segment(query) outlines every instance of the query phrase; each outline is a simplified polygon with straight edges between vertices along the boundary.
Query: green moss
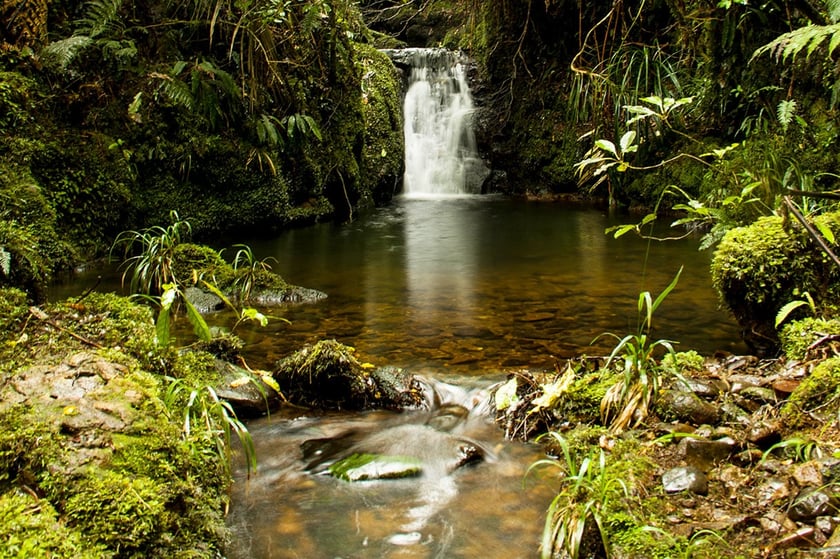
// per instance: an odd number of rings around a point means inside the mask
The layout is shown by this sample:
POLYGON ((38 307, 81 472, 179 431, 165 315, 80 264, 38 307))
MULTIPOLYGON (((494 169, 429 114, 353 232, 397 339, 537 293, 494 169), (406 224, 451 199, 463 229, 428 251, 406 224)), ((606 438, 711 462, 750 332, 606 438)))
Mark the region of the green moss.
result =
POLYGON ((53 279, 57 271, 68 266, 75 258, 75 251, 66 241, 62 240, 57 232, 57 216, 51 205, 47 201, 39 184, 28 172, 10 164, 6 165, 0 156, 0 208, 0 246, 9 258, 7 266, 0 266, 0 286, 15 286, 26 290, 32 299, 40 299, 47 283, 53 279))
POLYGON ((147 477, 131 477, 109 470, 91 471, 78 485, 77 489, 68 499, 65 508, 71 527, 78 528, 89 534, 96 543, 112 549, 119 549, 124 556, 132 557, 149 548, 151 543, 155 542, 162 531, 161 517, 164 513, 167 496, 159 485, 147 477))
POLYGON ((188 386, 217 386, 222 379, 215 366, 215 358, 212 354, 202 351, 180 351, 171 363, 170 373, 174 378, 183 379, 188 386))
POLYGON ((840 362, 840 358, 830 358, 817 365, 808 377, 803 380, 790 396, 780 411, 787 427, 793 428, 802 427, 818 422, 818 416, 834 416, 840 406, 840 362), (828 407, 824 406, 829 402, 833 404, 828 407), (811 415, 816 413, 820 415, 811 415))
MULTIPOLYGON (((762 343, 772 349, 778 343, 774 324, 776 314, 786 303, 799 298, 807 290, 815 299, 818 309, 830 309, 840 292, 840 270, 828 262, 819 249, 798 229, 786 230, 781 217, 763 217, 750 226, 732 229, 724 237, 715 252, 711 268, 714 285, 722 300, 732 311, 745 333, 762 339, 752 339, 753 345, 762 343)), ((837 223, 837 214, 828 214, 820 218, 831 223, 837 223)))
POLYGON ((211 281, 215 280, 221 284, 229 281, 232 271, 230 267, 224 260, 218 251, 209 247, 192 243, 180 243, 172 250, 172 273, 175 278, 184 285, 192 285, 198 283, 200 279, 211 281))
POLYGON ((0 559, 55 559, 59 558, 94 559, 110 557, 112 555, 100 546, 85 539, 82 534, 66 526, 51 504, 28 493, 12 491, 0 495, 0 540, 4 541, 0 554, 0 559))
POLYGON ((27 297, 26 293, 16 288, 0 288, 0 339, 7 339, 15 334, 23 322, 29 311, 27 297))
POLYGON ((833 335, 840 335, 840 319, 805 318, 801 320, 791 322, 783 326, 780 335, 780 339, 782 350, 788 358, 796 360, 805 360, 808 348, 823 337, 833 335))
POLYGON ((663 356, 661 364, 664 369, 670 373, 684 373, 687 371, 702 371, 705 364, 705 358, 694 350, 690 350, 685 352, 667 353, 663 356))
POLYGON ((362 78, 362 115, 364 122, 364 142, 361 161, 361 188, 378 200, 390 198, 403 169, 404 155, 404 142, 401 99, 401 79, 399 73, 386 55, 368 45, 356 44, 354 48, 356 52, 356 66, 362 78))
POLYGON ((609 388, 615 383, 618 377, 615 373, 604 369, 600 369, 576 379, 560 400, 553 412, 555 416, 560 417, 567 421, 588 423, 599 421, 601 401, 609 388))
POLYGON ((17 484, 37 487, 40 477, 53 462, 59 461, 60 453, 59 438, 49 424, 28 406, 13 406, 0 411, 0 424, 4 425, 0 433, 0 490, 7 491, 17 484))

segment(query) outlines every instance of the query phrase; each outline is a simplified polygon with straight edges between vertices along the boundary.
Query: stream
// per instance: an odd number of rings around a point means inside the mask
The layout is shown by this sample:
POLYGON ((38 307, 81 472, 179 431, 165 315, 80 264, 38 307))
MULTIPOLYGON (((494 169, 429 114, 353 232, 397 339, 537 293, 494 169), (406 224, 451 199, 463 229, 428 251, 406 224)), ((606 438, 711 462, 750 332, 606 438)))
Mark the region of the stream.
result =
MULTIPOLYGON (((258 472, 248 478, 242 464, 237 463, 229 519, 233 535, 229 559, 472 558, 530 558, 537 555, 545 511, 554 495, 552 479, 526 473, 530 464, 543 457, 538 446, 505 441, 485 413, 488 387, 517 370, 552 370, 559 360, 582 354, 607 355, 617 340, 604 332, 621 336, 636 332, 638 293, 648 289, 655 297, 683 266, 679 283, 653 316, 654 338, 674 340, 676 350, 745 352, 734 321, 719 306, 709 275, 710 252, 698 252, 698 238, 650 243, 630 234, 617 239, 604 234, 605 227, 631 221, 633 216, 612 217, 600 209, 481 196, 430 199, 401 198, 346 225, 326 223, 282 233, 276 238, 243 239, 259 258, 275 257, 272 268, 292 283, 324 291, 329 297, 317 302, 262 310, 291 321, 273 320, 266 329, 245 324, 235 332, 247 341, 246 358, 252 367, 266 368, 308 343, 332 338, 356 348, 358 359, 380 366, 396 366, 427 379, 439 394, 439 403, 459 405, 467 414, 441 435, 424 428, 439 408, 400 413, 377 411, 363 413, 315 412, 291 407, 248 424, 257 449, 258 472), (423 461, 422 475, 406 479, 349 482, 307 471, 300 444, 317 438, 343 440, 349 432, 355 439, 384 441, 423 461), (473 441, 485 451, 483 460, 452 470, 444 467, 452 451, 452 437, 473 441)), ((93 269, 70 284, 56 287, 51 298, 77 295, 93 282, 93 269)), ((208 318, 216 324, 233 324, 233 316, 220 312, 208 318)), ((118 275, 111 273, 100 288, 118 287, 118 275)), ((179 336, 191 336, 184 322, 179 336)))
POLYGON ((277 309, 292 324, 276 321, 266 329, 243 329, 250 363, 266 367, 305 344, 329 337, 356 348, 360 359, 379 365, 394 365, 430 379, 445 403, 454 403, 471 412, 456 426, 457 435, 480 443, 487 452, 484 460, 450 472, 441 467, 452 447, 447 438, 428 440, 426 431, 405 430, 406 425, 425 425, 436 410, 411 412, 315 413, 292 409, 249 424, 258 449, 259 472, 249 480, 241 466, 237 471, 230 516, 234 537, 231 559, 325 558, 529 558, 537 555, 545 511, 554 495, 552 480, 526 473, 530 464, 543 457, 538 446, 503 441, 500 430, 483 413, 487 388, 516 369, 551 369, 561 357, 607 354, 616 339, 596 336, 607 331, 622 336, 636 330, 638 292, 649 288, 655 297, 684 266, 679 284, 654 316, 655 336, 678 341, 677 350, 694 349, 706 355, 717 350, 742 351, 735 323, 719 308, 709 278, 709 253, 697 251, 698 239, 651 244, 630 235, 615 240, 604 234, 605 227, 624 221, 595 209, 485 197, 448 197, 436 199, 402 199, 350 224, 327 224, 286 232, 277 238, 248 240, 258 257, 276 257, 275 269, 290 281, 329 293, 323 301, 277 309), (341 438, 347 434, 389 440, 428 466, 419 478, 352 482, 306 472, 300 444, 312 439, 341 438))

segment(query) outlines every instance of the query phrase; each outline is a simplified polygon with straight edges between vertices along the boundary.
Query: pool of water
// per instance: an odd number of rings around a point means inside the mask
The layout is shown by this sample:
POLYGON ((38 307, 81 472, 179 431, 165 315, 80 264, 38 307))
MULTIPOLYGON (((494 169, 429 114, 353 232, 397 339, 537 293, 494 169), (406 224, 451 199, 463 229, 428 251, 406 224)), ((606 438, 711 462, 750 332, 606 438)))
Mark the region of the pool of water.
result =
POLYGON ((517 367, 551 367, 557 359, 585 353, 604 354, 615 344, 615 338, 597 336, 609 332, 621 336, 638 330, 637 294, 648 289, 655 296, 684 268, 678 285, 654 315, 654 337, 676 341, 676 350, 694 349, 707 355, 717 350, 744 351, 735 322, 720 306, 711 285, 709 268, 711 253, 698 251, 698 239, 651 243, 630 234, 616 239, 604 234, 605 228, 633 218, 611 218, 599 209, 484 197, 426 199, 400 199, 349 225, 322 224, 285 233, 276 238, 247 240, 258 256, 277 258, 274 269, 293 283, 325 291, 330 296, 322 301, 277 310, 290 324, 277 321, 267 329, 242 329, 252 358, 266 364, 304 344, 328 337, 353 346, 374 363, 477 375, 517 367))

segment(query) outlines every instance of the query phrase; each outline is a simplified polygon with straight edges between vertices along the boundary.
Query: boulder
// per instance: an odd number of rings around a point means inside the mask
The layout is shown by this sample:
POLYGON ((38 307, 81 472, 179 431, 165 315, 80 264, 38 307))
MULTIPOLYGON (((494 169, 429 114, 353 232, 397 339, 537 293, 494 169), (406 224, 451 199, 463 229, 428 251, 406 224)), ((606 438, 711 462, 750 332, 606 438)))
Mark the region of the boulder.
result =
POLYGON ((282 394, 292 403, 304 406, 326 409, 371 409, 375 408, 400 409, 420 406, 424 400, 421 386, 414 377, 397 368, 387 367, 378 368, 369 363, 362 363, 354 356, 354 349, 333 340, 325 340, 304 348, 277 362, 273 374, 282 394))

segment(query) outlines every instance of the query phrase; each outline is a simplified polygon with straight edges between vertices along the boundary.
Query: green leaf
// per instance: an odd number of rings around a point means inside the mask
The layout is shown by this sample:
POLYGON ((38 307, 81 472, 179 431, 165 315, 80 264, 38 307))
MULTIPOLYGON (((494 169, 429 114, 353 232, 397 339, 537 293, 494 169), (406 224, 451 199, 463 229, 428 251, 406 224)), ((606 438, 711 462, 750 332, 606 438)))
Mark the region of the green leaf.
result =
POLYGON ((501 411, 508 408, 519 401, 517 393, 518 384, 515 376, 507 382, 498 388, 494 396, 496 409, 501 411))
POLYGON ((184 300, 188 319, 192 325, 194 332, 199 339, 203 341, 211 341, 213 337, 210 329, 205 320, 192 303, 185 299, 184 300))
POLYGON ((604 139, 600 139, 595 141, 595 146, 604 151, 606 151, 618 158, 618 154, 614 143, 608 140, 604 139))
POLYGON ((631 148, 636 137, 636 131, 632 130, 629 130, 622 136, 619 143, 622 153, 626 153, 631 148))
POLYGON ((243 319, 255 321, 259 323, 263 327, 267 326, 269 321, 268 317, 261 313, 257 309, 251 308, 246 308, 242 310, 241 317, 243 319))
POLYGON ((825 222, 819 221, 814 222, 815 227, 819 230, 820 234, 824 237, 829 244, 835 244, 835 237, 832 230, 825 222))
POLYGON ((786 303, 779 311, 776 316, 775 321, 775 327, 778 328, 787 318, 794 310, 800 307, 808 305, 807 301, 801 300, 797 300, 786 303))
POLYGON ((653 312, 657 309, 662 302, 670 293, 676 286, 679 280, 681 274, 684 268, 681 266, 674 278, 671 282, 655 300, 650 310, 653 312))

